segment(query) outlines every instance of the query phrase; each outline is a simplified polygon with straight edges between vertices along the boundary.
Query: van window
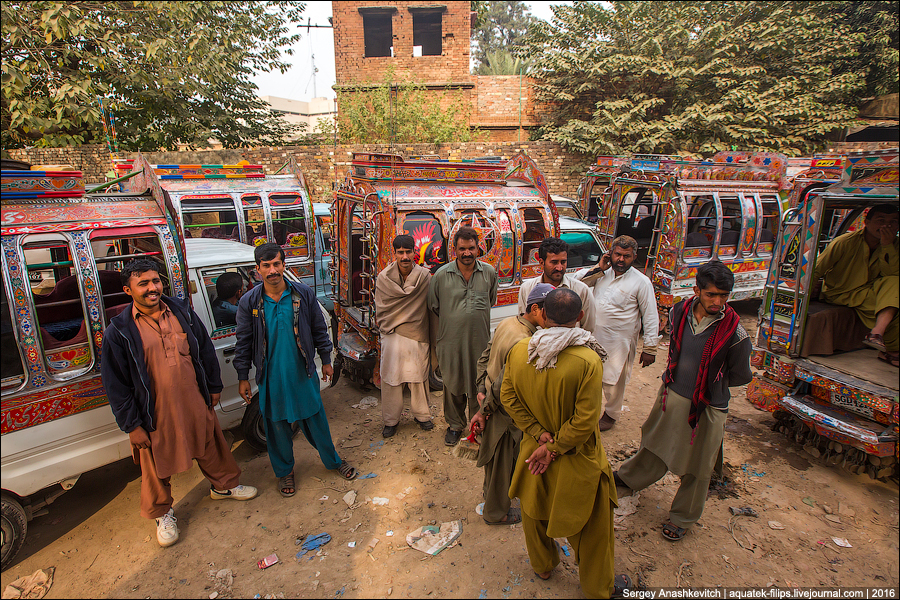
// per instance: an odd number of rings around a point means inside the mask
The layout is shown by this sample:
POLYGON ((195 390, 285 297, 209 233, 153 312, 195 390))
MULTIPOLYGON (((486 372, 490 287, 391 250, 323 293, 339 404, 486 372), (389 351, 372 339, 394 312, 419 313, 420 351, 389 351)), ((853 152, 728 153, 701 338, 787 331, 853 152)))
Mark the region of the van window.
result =
POLYGON ((306 213, 298 195, 276 195, 272 194, 269 199, 272 217, 273 237, 275 242, 284 248, 287 260, 294 258, 305 258, 309 256, 308 240, 306 218, 306 213))
POLYGON ((760 195, 762 212, 760 220, 760 227, 759 244, 757 252, 760 254, 772 254, 774 247, 774 242, 777 235, 780 224, 780 215, 781 205, 779 199, 774 196, 768 196, 760 195))
MULTIPOLYGON (((243 242, 255 247, 263 244, 269 241, 266 224, 265 213, 261 197, 255 194, 241 196, 241 206, 243 211, 244 223, 243 242)), ((233 238, 238 240, 238 228, 236 227, 234 232, 233 238)))
POLYGON ((97 267, 97 273, 103 300, 105 325, 128 306, 132 299, 123 289, 120 272, 124 265, 136 258, 148 258, 157 262, 160 268, 159 273, 163 286, 163 295, 171 295, 170 279, 162 246, 157 233, 150 227, 144 228, 132 228, 119 232, 115 230, 95 230, 90 237, 97 267))
POLYGON ((447 241, 443 236, 440 222, 434 214, 422 211, 407 213, 402 226, 404 232, 413 237, 415 244, 416 260, 418 264, 430 269, 432 273, 448 261, 447 241))
POLYGON ((719 257, 735 257, 742 238, 742 218, 741 199, 736 196, 732 196, 720 195, 720 200, 723 216, 722 232, 720 241, 719 252, 719 257))
POLYGON ((0 378, 3 392, 17 390, 25 380, 25 371, 20 352, 16 350, 19 346, 16 333, 12 319, 5 286, 0 286, 0 344, 4 349, 0 356, 0 378))
MULTIPOLYGON (((523 225, 523 250, 522 261, 523 265, 537 265, 539 261, 538 249, 542 241, 549 236, 545 219, 544 209, 534 208, 527 208, 521 210, 523 225)), ((526 275, 523 272, 523 279, 526 275)))
POLYGON ((206 198, 181 198, 180 203, 185 232, 188 236, 194 238, 206 238, 239 240, 237 217, 233 200, 229 197, 208 197, 206 198))
POLYGON ((210 269, 202 271, 202 280, 212 313, 214 325, 213 331, 224 330, 236 325, 237 302, 243 294, 260 282, 255 268, 248 266, 239 266, 235 267, 210 269))
POLYGON ((687 226, 686 231, 683 255, 685 259, 709 258, 717 227, 717 210, 713 194, 699 194, 697 195, 689 195, 685 197, 688 208, 687 226))
POLYGON ((23 248, 29 279, 32 274, 40 274, 40 280, 32 280, 31 290, 38 328, 38 340, 47 372, 55 379, 69 379, 90 370, 94 361, 94 353, 90 338, 82 284, 75 268, 74 253, 69 238, 58 234, 30 235, 23 239, 23 248))
POLYGON ((638 247, 635 265, 641 267, 645 266, 647 257, 653 238, 653 231, 659 204, 656 190, 645 188, 630 190, 624 197, 620 209, 616 229, 616 236, 627 235, 632 237, 636 240, 638 247))
POLYGON ((317 225, 321 232, 323 241, 323 254, 332 252, 333 225, 332 216, 330 215, 315 215, 317 225))

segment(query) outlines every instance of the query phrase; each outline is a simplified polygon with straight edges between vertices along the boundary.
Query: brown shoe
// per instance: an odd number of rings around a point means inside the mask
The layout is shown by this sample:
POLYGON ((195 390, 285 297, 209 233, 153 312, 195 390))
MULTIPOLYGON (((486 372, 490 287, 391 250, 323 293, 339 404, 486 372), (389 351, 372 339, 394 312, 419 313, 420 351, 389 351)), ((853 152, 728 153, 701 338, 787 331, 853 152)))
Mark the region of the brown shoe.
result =
POLYGON ((599 427, 600 431, 607 431, 613 428, 617 420, 610 418, 605 411, 599 421, 599 427))

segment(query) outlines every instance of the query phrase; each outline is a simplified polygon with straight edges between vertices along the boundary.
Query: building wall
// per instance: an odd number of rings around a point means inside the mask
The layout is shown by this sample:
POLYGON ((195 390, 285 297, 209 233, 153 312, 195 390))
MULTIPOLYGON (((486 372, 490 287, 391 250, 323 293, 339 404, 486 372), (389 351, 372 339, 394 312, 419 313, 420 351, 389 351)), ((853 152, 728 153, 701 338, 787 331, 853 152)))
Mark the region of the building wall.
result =
POLYGON ((294 139, 314 132, 319 121, 326 119, 333 120, 336 113, 334 100, 324 97, 313 98, 309 102, 272 96, 261 96, 260 99, 268 103, 273 109, 281 114, 283 120, 291 124, 297 124, 306 125, 306 129, 296 134, 290 139, 294 139))
MULTIPOLYGON (((493 156, 508 159, 522 150, 533 158, 546 177, 552 193, 573 197, 579 182, 590 161, 584 157, 566 152, 557 143, 545 141, 519 143, 510 142, 475 142, 444 144, 402 144, 392 148, 387 144, 264 147, 224 150, 144 153, 151 164, 233 164, 245 159, 252 164, 263 164, 267 173, 275 173, 294 155, 308 180, 314 201, 330 203, 334 183, 343 179, 347 171, 354 152, 395 152, 404 156, 433 155, 456 160, 493 156)), ((111 171, 110 156, 104 144, 71 148, 19 149, 8 150, 11 158, 37 164, 69 164, 84 172, 86 182, 104 182, 104 173, 111 171)), ((125 157, 134 157, 136 153, 125 153, 125 157)))

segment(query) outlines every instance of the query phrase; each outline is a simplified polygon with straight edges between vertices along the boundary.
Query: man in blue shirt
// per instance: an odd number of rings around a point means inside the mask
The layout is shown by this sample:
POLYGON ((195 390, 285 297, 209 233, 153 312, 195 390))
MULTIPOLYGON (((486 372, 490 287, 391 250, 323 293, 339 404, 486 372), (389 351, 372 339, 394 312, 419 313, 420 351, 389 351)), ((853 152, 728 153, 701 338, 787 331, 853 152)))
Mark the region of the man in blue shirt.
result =
POLYGON ((236 321, 237 306, 243 291, 243 280, 240 274, 231 270, 220 275, 215 281, 216 293, 216 299, 211 305, 216 327, 226 327, 235 325, 236 321))
POLYGON ((264 419, 269 457, 282 495, 286 497, 295 495, 292 423, 298 422, 307 440, 317 450, 324 465, 349 480, 357 477, 357 470, 339 457, 334 446, 321 398, 315 370, 314 351, 320 356, 322 364, 322 380, 327 381, 334 375, 331 360, 332 345, 324 318, 312 289, 301 282, 287 281, 284 277, 284 250, 276 244, 268 243, 255 248, 255 260, 263 285, 254 287, 242 297, 238 306, 234 365, 238 373, 240 395, 249 403, 253 400, 248 378, 251 362, 256 368, 256 381, 259 387, 260 411, 264 419))

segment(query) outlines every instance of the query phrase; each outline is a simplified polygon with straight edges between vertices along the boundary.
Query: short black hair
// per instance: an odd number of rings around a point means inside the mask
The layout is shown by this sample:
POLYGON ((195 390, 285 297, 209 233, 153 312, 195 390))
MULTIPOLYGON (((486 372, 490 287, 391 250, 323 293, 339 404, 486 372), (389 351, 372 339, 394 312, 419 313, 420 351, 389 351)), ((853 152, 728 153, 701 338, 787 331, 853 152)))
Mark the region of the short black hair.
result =
POLYGON ((395 237, 392 243, 393 248, 395 251, 401 249, 406 249, 415 250, 415 241, 413 237, 405 234, 402 234, 395 237))
POLYGON ((148 271, 155 271, 158 273, 165 273, 158 261, 147 258, 138 258, 127 263, 120 272, 122 279, 122 285, 130 287, 129 283, 132 275, 139 275, 148 271))
POLYGON ((479 241, 478 232, 474 228, 468 227, 462 227, 453 235, 453 245, 454 249, 457 246, 458 240, 462 239, 467 240, 472 240, 476 242, 476 245, 479 241))
POLYGON ((582 309, 582 301, 578 294, 567 288, 556 288, 545 297, 544 306, 547 318, 558 325, 568 324, 577 320, 582 309))
POLYGON ((532 309, 533 306, 538 306, 539 309, 544 307, 545 301, 542 301, 538 302, 533 302, 530 304, 526 306, 526 314, 530 313, 532 309))
POLYGON ((243 280, 240 274, 236 272, 230 271, 222 274, 217 278, 215 283, 216 289, 217 299, 222 300, 232 298, 243 286, 243 280))
POLYGON ((568 244, 559 238, 553 237, 548 237, 542 241, 538 249, 538 254, 541 261, 546 260, 548 254, 554 254, 567 253, 569 248, 568 244))
POLYGON ((257 247, 254 252, 255 262, 257 266, 263 261, 269 261, 273 260, 278 256, 280 256, 281 261, 285 262, 285 253, 282 247, 274 243, 264 243, 257 247))
POLYGON ((873 206, 868 209, 865 216, 865 220, 868 221, 872 216, 876 214, 880 214, 893 215, 898 213, 898 209, 897 205, 885 203, 886 204, 878 204, 873 206))
POLYGON ((725 264, 717 260, 712 260, 698 267, 696 277, 696 285, 702 290, 712 286, 721 290, 732 291, 734 284, 734 274, 725 264))

